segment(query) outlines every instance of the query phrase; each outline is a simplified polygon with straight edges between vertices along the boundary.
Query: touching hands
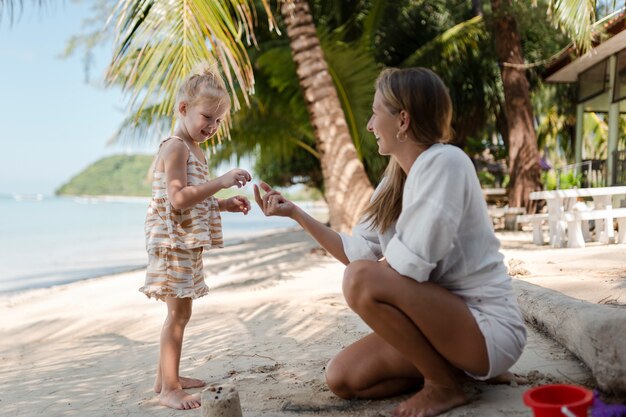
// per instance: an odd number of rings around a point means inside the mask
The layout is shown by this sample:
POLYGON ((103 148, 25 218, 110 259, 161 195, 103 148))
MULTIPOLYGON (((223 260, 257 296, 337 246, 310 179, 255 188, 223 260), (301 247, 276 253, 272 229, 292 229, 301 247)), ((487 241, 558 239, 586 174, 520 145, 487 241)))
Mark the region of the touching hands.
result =
POLYGON ((222 188, 229 188, 232 186, 236 186, 240 188, 246 185, 247 182, 251 181, 251 175, 244 169, 237 168, 230 171, 219 177, 222 184, 222 188))
POLYGON ((277 191, 272 189, 269 185, 262 181, 261 181, 259 185, 254 184, 254 192, 255 200, 266 216, 275 216, 292 217, 296 206, 277 191), (262 197, 258 186, 260 186, 265 193, 262 197))
POLYGON ((244 196, 237 195, 239 196, 234 196, 224 200, 222 200, 222 210, 229 212, 236 212, 234 213, 240 212, 247 215, 251 208, 250 200, 244 196))

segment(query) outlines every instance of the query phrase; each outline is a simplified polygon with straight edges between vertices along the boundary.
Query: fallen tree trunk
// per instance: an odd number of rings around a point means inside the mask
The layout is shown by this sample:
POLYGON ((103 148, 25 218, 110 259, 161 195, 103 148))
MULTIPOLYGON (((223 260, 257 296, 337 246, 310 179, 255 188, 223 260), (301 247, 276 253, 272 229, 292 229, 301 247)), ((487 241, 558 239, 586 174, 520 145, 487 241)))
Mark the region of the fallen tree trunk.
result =
POLYGON ((580 359, 590 368, 599 388, 608 393, 626 395, 626 309, 622 307, 594 304, 572 298, 556 291, 548 289, 520 280, 512 280, 520 307, 525 320, 546 332, 580 359))

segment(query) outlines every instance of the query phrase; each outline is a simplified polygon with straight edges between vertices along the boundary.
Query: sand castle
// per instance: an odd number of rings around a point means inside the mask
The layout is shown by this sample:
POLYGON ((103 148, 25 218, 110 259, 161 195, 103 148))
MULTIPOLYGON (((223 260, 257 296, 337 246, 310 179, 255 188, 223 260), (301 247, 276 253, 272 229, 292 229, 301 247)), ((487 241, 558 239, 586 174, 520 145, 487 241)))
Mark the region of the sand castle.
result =
POLYGON ((206 388, 204 389, 201 395, 202 409, 202 417, 242 417, 242 413, 239 396, 234 386, 226 384, 211 384, 206 388))

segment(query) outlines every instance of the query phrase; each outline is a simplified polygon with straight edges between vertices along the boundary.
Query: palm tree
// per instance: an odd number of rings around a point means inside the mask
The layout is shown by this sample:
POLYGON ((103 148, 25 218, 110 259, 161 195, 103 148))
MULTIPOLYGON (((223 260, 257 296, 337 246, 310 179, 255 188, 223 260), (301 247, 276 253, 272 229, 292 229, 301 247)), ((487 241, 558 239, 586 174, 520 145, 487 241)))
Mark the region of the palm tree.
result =
MULTIPOLYGON (((250 44, 256 44, 253 28, 255 4, 253 0, 242 0, 225 2, 196 0, 176 0, 168 1, 146 0, 119 0, 112 14, 116 35, 113 58, 107 70, 106 79, 109 85, 116 84, 131 93, 129 106, 135 106, 136 114, 141 114, 144 109, 149 108, 155 117, 169 115, 173 109, 178 83, 191 72, 196 65, 204 61, 217 62, 232 90, 237 83, 245 102, 254 90, 254 78, 251 65, 244 44, 244 39, 250 44)), ((267 11, 271 29, 276 26, 266 0, 261 0, 267 11)), ((240 108, 240 97, 233 95, 234 109, 240 108)), ((228 124, 221 130, 221 136, 228 135, 228 124)))
MULTIPOLYGON (((525 207, 528 212, 534 212, 535 203, 529 199, 530 192, 541 189, 539 159, 536 133, 534 127, 529 85, 526 75, 526 67, 516 20, 512 10, 512 0, 490 0, 493 16, 492 31, 500 68, 505 100, 504 107, 507 123, 509 142, 509 171, 510 179, 508 189, 509 205, 513 207, 525 207)), ((551 14, 558 24, 565 30, 569 32, 580 49, 584 50, 590 46, 591 26, 595 19, 595 0, 572 0, 566 1, 550 0, 551 14)))
MULTIPOLYGON (((114 12, 117 33, 115 53, 107 74, 107 82, 121 86, 131 93, 130 103, 135 108, 128 125, 146 129, 167 118, 174 103, 177 83, 199 62, 207 60, 217 61, 233 91, 239 91, 247 104, 254 89, 254 78, 250 61, 243 42, 246 37, 248 45, 256 44, 254 33, 254 1, 244 0, 224 2, 196 0, 174 0, 163 2, 152 0, 120 0, 114 12)), ((305 1, 293 0, 281 3, 281 12, 287 25, 287 31, 315 133, 324 179, 325 196, 329 205, 331 226, 338 230, 347 230, 355 223, 373 190, 352 141, 336 90, 328 71, 308 6, 305 1)), ((270 29, 277 28, 266 1, 261 1, 269 17, 270 29)), ((235 110, 239 107, 239 96, 234 94, 235 110)), ((219 137, 227 136, 229 123, 219 137)))
POLYGON ((302 88, 316 138, 316 148, 320 155, 326 197, 330 210, 330 224, 335 230, 344 231, 354 225, 370 199, 373 189, 362 163, 358 158, 338 95, 322 51, 308 3, 304 0, 292 0, 281 5, 281 12, 286 26, 293 58, 296 64, 299 81, 302 88))
MULTIPOLYGON (((240 91, 243 100, 249 103, 249 97, 254 91, 254 78, 250 61, 242 39, 247 38, 249 45, 256 44, 253 24, 255 16, 253 0, 242 0, 226 2, 195 0, 159 2, 152 0, 120 0, 114 12, 117 33, 115 53, 107 73, 107 82, 121 86, 131 93, 130 103, 133 108, 133 115, 126 126, 142 129, 164 125, 174 104, 176 85, 198 62, 208 60, 217 61, 233 91, 240 91)), ((302 86, 312 82, 316 89, 304 88, 324 176, 325 196, 329 205, 331 226, 338 230, 347 230, 355 223, 361 210, 368 201, 372 188, 350 136, 338 96, 327 69, 307 4, 300 1, 287 1, 282 4, 281 11, 285 19, 302 86)), ((270 20, 270 30, 276 26, 266 1, 261 0, 270 20)), ((235 109, 240 108, 239 97, 234 94, 235 109)), ((219 138, 229 135, 227 123, 219 138)))

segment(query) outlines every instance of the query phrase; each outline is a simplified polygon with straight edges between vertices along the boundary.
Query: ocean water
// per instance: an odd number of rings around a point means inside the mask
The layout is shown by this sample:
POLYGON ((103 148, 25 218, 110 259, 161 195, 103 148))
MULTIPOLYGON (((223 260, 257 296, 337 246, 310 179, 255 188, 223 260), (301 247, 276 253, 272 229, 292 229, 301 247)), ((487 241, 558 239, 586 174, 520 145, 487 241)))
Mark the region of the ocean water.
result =
MULTIPOLYGON (((10 195, 0 196, 0 293, 6 293, 51 286, 109 274, 143 268, 147 262, 147 255, 145 251, 143 225, 149 199, 129 199, 109 201, 90 199, 29 196, 20 199, 10 195)), ((247 216, 237 213, 222 213, 223 231, 226 245, 231 244, 251 235, 298 226, 291 218, 265 217, 253 202, 253 208, 247 216)))

